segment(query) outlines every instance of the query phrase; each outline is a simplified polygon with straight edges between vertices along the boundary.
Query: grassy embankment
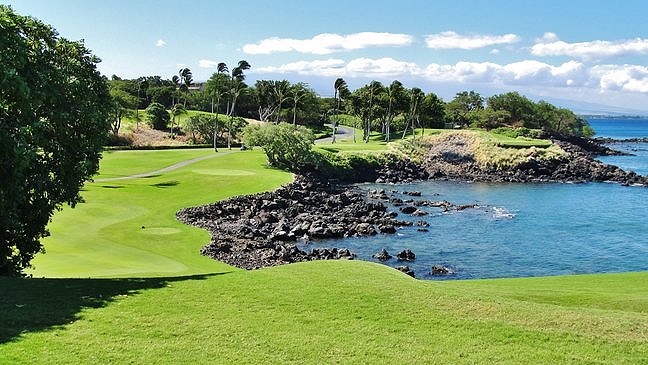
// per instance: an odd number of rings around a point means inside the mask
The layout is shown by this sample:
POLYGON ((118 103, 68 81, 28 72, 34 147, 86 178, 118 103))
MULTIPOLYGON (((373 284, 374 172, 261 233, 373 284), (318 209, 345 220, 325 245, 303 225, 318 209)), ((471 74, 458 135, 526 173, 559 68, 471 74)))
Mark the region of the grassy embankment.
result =
MULTIPOLYGON (((613 274, 521 279, 431 282, 418 281, 383 265, 357 261, 310 262, 247 272, 199 256, 197 249, 209 239, 206 232, 177 223, 173 215, 180 207, 205 203, 233 195, 271 189, 289 180, 291 175, 264 167, 264 157, 258 150, 225 154, 149 178, 88 183, 83 194, 88 203, 57 213, 51 225, 52 236, 44 241, 49 253, 37 259, 35 276, 80 277, 76 279, 0 279, 0 363, 23 364, 122 363, 398 363, 582 363, 645 364, 648 350, 648 273, 613 274)), ((192 150, 186 151, 121 151, 105 155, 99 178, 157 170, 173 162, 214 152, 192 150), (135 168, 128 160, 146 161, 135 168)))

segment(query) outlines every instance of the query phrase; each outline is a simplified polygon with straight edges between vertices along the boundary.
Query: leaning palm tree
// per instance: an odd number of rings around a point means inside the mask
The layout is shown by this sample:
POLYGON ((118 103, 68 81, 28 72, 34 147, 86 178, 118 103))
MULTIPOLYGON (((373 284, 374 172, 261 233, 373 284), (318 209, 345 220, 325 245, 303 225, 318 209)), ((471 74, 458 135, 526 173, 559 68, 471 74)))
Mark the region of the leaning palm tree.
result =
MULTIPOLYGON (((245 60, 241 60, 236 67, 231 70, 229 82, 229 91, 231 103, 228 106, 227 116, 229 117, 228 128, 228 149, 231 149, 231 126, 233 121, 236 102, 240 94, 247 86, 244 81, 245 77, 244 71, 251 68, 250 64, 245 60)), ((222 63, 223 70, 227 70, 227 66, 222 63)), ((220 69, 221 64, 217 65, 220 69)))
POLYGON ((336 118, 333 122, 333 130, 332 143, 336 143, 336 135, 337 129, 339 122, 340 104, 343 94, 346 95, 349 93, 348 86, 345 80, 341 78, 337 78, 334 83, 334 98, 336 102, 336 118))
POLYGON ((293 125, 296 126, 296 121, 297 107, 300 101, 307 96, 308 92, 308 86, 304 83, 300 82, 290 86, 289 91, 291 98, 293 102, 292 113, 292 117, 293 125))
POLYGON ((236 67, 231 70, 230 85, 230 93, 231 101, 230 108, 228 112, 228 116, 232 116, 233 114, 237 99, 241 91, 248 86, 244 83, 245 77, 244 71, 252 67, 250 65, 246 60, 241 60, 236 67))
POLYGON ((188 93, 189 87, 193 81, 193 76, 191 70, 188 68, 183 68, 179 70, 179 84, 180 84, 179 88, 182 93, 185 93, 185 97, 183 105, 186 109, 186 104, 187 100, 186 93, 188 93))
POLYGON ((172 106, 176 104, 175 96, 177 96, 177 91, 181 83, 180 78, 178 75, 174 75, 171 80, 173 84, 174 89, 172 97, 172 106))
POLYGON ((405 129, 404 129, 402 137, 404 139, 407 133, 409 126, 411 126, 414 137, 415 135, 415 121, 420 125, 419 118, 419 108, 421 103, 425 96, 424 92, 419 88, 415 87, 410 90, 410 100, 409 121, 406 121, 405 129))

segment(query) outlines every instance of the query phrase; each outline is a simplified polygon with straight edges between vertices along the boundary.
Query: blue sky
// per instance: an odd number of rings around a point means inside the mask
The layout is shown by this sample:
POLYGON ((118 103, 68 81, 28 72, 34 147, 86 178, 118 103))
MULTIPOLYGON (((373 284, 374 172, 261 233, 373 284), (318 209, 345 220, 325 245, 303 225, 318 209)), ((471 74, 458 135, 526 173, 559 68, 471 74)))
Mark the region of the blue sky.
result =
POLYGON ((353 89, 373 80, 388 83, 397 78, 410 88, 416 86, 450 100, 458 91, 475 90, 485 96, 508 91, 517 91, 534 99, 544 99, 582 112, 611 111, 648 113, 648 28, 645 24, 648 1, 554 1, 503 1, 345 0, 308 1, 304 0, 190 1, 144 0, 30 0, 2 1, 21 14, 33 16, 54 26, 63 37, 73 40, 84 39, 86 46, 102 59, 99 69, 105 76, 117 75, 124 78, 152 75, 170 78, 182 67, 190 67, 197 81, 209 79, 219 61, 232 65, 245 58, 252 66, 247 75, 250 83, 258 79, 284 79, 307 82, 321 95, 331 95, 335 78, 343 77, 353 89))

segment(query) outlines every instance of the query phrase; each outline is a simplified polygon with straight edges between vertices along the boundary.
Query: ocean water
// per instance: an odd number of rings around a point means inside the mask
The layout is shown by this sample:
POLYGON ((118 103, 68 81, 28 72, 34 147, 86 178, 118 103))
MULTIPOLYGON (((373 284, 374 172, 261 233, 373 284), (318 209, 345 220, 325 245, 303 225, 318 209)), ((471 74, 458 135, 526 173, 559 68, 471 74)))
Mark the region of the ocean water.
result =
MULTIPOLYGON (((384 263, 391 266, 407 265, 414 270, 417 278, 436 280, 544 276, 571 274, 640 271, 648 270, 648 187, 628 187, 610 183, 565 184, 559 183, 521 184, 465 183, 429 181, 403 185, 362 184, 356 187, 363 191, 382 189, 401 199, 446 200, 458 205, 469 204, 476 207, 463 210, 443 211, 439 208, 422 207, 429 215, 415 217, 400 213, 398 218, 412 221, 414 226, 400 228, 395 235, 379 235, 368 237, 315 241, 301 247, 307 249, 315 247, 345 247, 355 252, 359 259, 379 262, 370 256, 384 248, 393 256, 408 248, 417 255, 413 262, 399 262, 395 257, 384 263), (431 274, 432 265, 441 265, 450 269, 453 274, 440 276, 431 274), (429 225, 427 233, 418 231, 417 221, 424 221, 429 225), (403 191, 421 191, 422 197, 412 197, 402 194, 403 191)), ((648 137, 648 121, 615 124, 617 120, 610 121, 596 120, 592 124, 596 131, 601 130, 613 138, 648 137), (627 125, 633 127, 631 131, 615 131, 614 125, 621 130, 627 125)), ((633 165, 631 156, 618 157, 619 165, 633 165)), ((643 153, 637 159, 642 166, 646 166, 648 157, 643 153)), ((399 207, 389 206, 388 209, 398 212, 399 207)), ((644 147, 627 146, 631 149, 644 147)))
MULTIPOLYGON (((602 137, 618 139, 643 138, 648 138, 648 119, 593 119, 588 120, 596 132, 596 137, 602 137)), ((598 158, 603 162, 618 166, 628 171, 633 171, 638 174, 643 175, 648 175, 648 143, 616 143, 608 145, 609 147, 632 154, 632 156, 607 156, 598 158)))

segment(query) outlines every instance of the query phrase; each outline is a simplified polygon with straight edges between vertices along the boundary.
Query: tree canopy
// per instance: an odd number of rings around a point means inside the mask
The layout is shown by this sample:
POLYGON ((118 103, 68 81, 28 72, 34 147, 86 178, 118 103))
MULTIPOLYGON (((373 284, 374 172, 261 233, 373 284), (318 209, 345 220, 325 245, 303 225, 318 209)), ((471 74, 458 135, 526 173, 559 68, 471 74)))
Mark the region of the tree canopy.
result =
POLYGON ((267 155, 270 165, 281 168, 286 168, 294 170, 298 170, 307 164, 311 154, 311 148, 315 139, 314 135, 311 130, 299 125, 296 126, 284 122, 277 124, 268 123, 264 124, 251 124, 244 128, 243 132, 245 144, 251 147, 256 146, 260 146, 267 155))
POLYGON ((101 149, 110 130, 110 118, 111 100, 106 79, 95 69, 99 60, 80 42, 73 42, 60 37, 53 28, 35 19, 18 15, 9 7, 0 4, 0 121, 0 224, 0 275, 20 275, 23 269, 29 266, 35 254, 42 250, 40 239, 48 235, 46 227, 54 211, 66 203, 72 206, 82 201, 79 191, 84 182, 97 172, 101 149))

